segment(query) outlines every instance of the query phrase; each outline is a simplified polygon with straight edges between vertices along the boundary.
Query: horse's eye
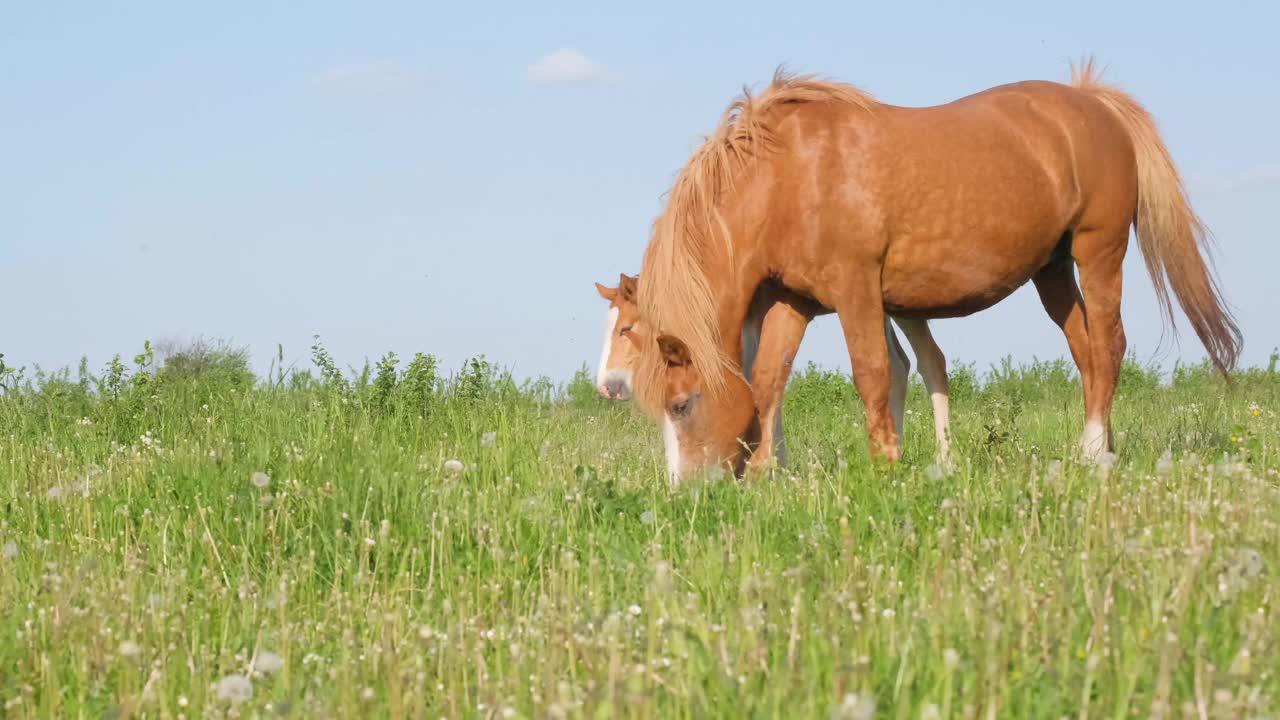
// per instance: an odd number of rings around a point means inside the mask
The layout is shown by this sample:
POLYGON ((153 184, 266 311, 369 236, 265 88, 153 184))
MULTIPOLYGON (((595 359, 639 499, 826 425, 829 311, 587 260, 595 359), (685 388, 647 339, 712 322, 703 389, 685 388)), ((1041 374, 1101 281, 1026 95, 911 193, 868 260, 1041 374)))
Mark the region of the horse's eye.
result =
POLYGON ((619 335, 622 336, 633 329, 633 325, 626 325, 628 326, 621 327, 618 332, 619 335))
POLYGON ((689 403, 691 398, 686 397, 672 403, 671 408, 671 414, 678 418, 683 418, 688 415, 689 409, 689 403))

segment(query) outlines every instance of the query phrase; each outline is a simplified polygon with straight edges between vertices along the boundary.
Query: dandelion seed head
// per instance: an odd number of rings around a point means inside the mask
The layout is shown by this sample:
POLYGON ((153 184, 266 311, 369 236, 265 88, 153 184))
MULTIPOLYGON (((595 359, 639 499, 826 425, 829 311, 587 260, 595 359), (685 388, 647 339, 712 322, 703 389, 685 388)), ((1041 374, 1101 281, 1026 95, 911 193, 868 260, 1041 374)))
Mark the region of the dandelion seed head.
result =
POLYGON ((128 659, 134 659, 141 655, 143 649, 136 642, 129 640, 125 640, 118 645, 117 653, 122 657, 128 659))
POLYGON ((960 660, 960 654, 953 648, 946 648, 943 653, 944 664, 948 670, 954 670, 958 667, 960 660))
POLYGON ((496 443, 496 432, 486 432, 481 437, 481 446, 487 448, 494 447, 496 443))
POLYGON ((1063 476, 1063 463, 1059 460, 1054 460, 1047 464, 1044 481, 1048 484, 1053 484, 1061 480, 1063 476))
POLYGON ((258 488, 266 488, 270 483, 270 476, 266 473, 261 471, 257 471, 252 474, 250 480, 253 485, 258 488))
POLYGON ((218 699, 229 702, 234 705, 246 702, 253 698, 253 688, 249 679, 243 675, 234 674, 223 677, 217 684, 215 693, 218 699))
POLYGON ((5 543, 0 551, 0 554, 6 559, 12 559, 17 557, 19 550, 16 542, 11 540, 5 543))
POLYGON ((875 703, 874 698, 853 693, 845 695, 835 713, 836 720, 873 720, 875 713, 875 703))
POLYGON ((465 468, 464 464, 460 460, 454 459, 450 459, 444 463, 443 468, 446 473, 452 476, 456 476, 461 474, 465 468))
POLYGON ((270 651, 260 651, 253 665, 258 671, 269 674, 278 672, 284 668, 284 659, 279 655, 270 651))

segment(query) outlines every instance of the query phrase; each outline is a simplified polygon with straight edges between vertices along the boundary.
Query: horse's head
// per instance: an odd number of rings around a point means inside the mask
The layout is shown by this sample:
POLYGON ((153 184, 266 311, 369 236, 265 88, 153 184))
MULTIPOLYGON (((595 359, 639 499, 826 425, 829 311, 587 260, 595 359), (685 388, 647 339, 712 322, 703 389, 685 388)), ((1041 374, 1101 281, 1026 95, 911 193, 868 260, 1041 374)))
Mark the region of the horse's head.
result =
POLYGON ((633 371, 638 351, 634 343, 624 339, 624 334, 638 329, 639 313, 636 302, 637 282, 638 278, 620 274, 618 287, 608 287, 596 282, 596 290, 609 304, 604 344, 596 376, 597 389, 606 399, 623 400, 629 399, 632 393, 633 371))
POLYGON ((760 434, 751 388, 740 375, 725 369, 717 370, 725 374, 724 390, 714 396, 705 392, 702 373, 693 363, 687 346, 679 338, 664 334, 652 339, 644 330, 624 332, 637 348, 643 348, 645 342, 656 342, 665 366, 662 374, 661 419, 669 473, 673 480, 700 468, 726 467, 740 476, 760 434))

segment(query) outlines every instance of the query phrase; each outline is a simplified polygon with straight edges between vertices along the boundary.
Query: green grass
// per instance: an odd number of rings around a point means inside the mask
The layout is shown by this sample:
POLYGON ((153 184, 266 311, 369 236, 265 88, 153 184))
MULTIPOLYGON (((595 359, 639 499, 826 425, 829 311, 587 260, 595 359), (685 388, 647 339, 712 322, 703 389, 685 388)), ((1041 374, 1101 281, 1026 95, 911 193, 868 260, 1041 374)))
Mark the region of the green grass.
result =
POLYGON ((444 380, 429 355, 341 374, 317 344, 318 373, 251 378, 238 358, 217 350, 162 366, 144 351, 135 371, 117 362, 103 374, 0 375, 0 717, 848 717, 1259 717, 1280 708, 1280 446, 1280 379, 1274 367, 1240 372, 1230 386, 1201 367, 1179 368, 1165 384, 1152 369, 1127 364, 1114 415, 1120 456, 1109 472, 1077 465, 1070 457, 1082 422, 1080 385, 1069 364, 1004 365, 980 378, 970 367, 953 368, 954 474, 932 466, 932 419, 921 386, 911 387, 905 458, 895 469, 869 464, 862 411, 848 377, 811 369, 795 378, 785 408, 791 468, 781 477, 744 481, 693 479, 672 490, 666 483, 658 431, 633 406, 601 402, 583 376, 562 387, 543 380, 520 385, 479 358, 444 380))

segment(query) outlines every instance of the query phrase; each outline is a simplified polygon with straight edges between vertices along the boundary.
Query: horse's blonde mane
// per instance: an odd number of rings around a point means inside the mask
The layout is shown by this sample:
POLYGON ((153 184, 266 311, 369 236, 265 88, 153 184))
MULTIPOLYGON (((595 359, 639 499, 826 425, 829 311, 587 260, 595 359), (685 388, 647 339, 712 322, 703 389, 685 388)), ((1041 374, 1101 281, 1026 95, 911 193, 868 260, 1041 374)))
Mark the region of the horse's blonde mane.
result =
MULTIPOLYGON (((754 97, 747 89, 727 107, 717 128, 694 153, 675 179, 666 207, 654 223, 652 237, 643 259, 638 302, 642 316, 655 337, 660 333, 675 336, 687 345, 692 363, 700 372, 704 391, 714 397, 726 388, 725 372, 739 373, 736 361, 723 352, 718 324, 717 307, 708 279, 709 263, 718 229, 726 257, 732 257, 731 237, 717 209, 724 193, 732 189, 735 177, 750 161, 780 148, 781 143, 770 121, 778 108, 787 105, 814 103, 837 103, 870 110, 875 101, 867 94, 851 86, 806 76, 792 76, 779 69, 766 89, 754 97)), ((665 362, 655 343, 649 341, 640 356, 635 377, 636 399, 651 412, 662 411, 665 362)))

